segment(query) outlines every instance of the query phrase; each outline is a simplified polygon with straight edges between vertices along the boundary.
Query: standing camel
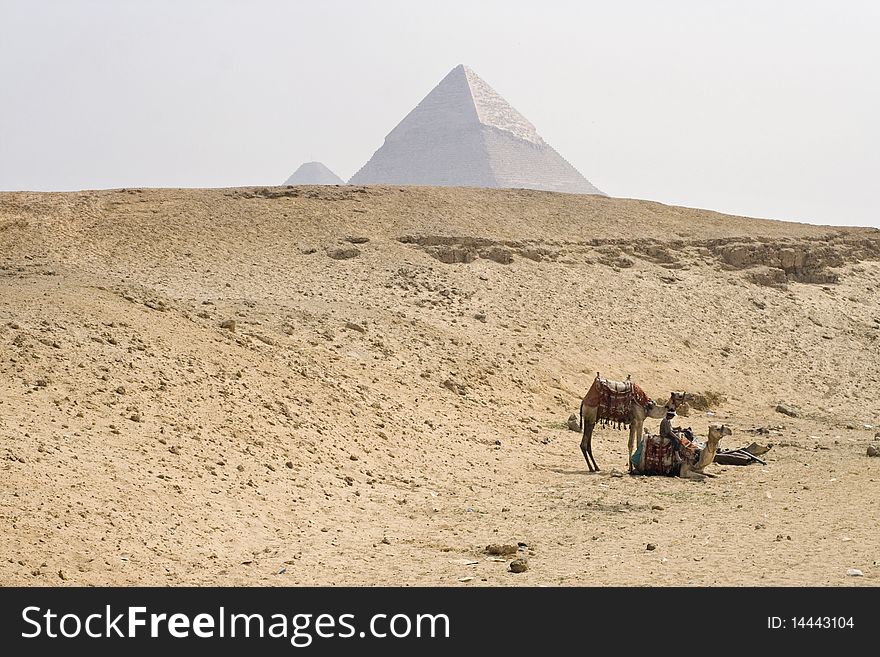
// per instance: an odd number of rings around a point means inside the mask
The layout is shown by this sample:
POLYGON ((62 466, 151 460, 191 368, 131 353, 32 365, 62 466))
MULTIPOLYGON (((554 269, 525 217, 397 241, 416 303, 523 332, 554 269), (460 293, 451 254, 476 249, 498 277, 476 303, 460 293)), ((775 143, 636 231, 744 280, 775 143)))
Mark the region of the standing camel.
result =
POLYGON ((598 422, 615 423, 619 426, 629 426, 628 461, 629 471, 632 471, 631 457, 636 439, 641 437, 645 418, 663 419, 668 408, 675 409, 690 397, 686 392, 671 392, 668 400, 661 404, 650 399, 639 386, 632 382, 629 375, 624 383, 602 379, 598 373, 580 406, 579 424, 583 431, 583 436, 580 446, 590 472, 600 470, 592 454, 591 447, 593 429, 598 422))

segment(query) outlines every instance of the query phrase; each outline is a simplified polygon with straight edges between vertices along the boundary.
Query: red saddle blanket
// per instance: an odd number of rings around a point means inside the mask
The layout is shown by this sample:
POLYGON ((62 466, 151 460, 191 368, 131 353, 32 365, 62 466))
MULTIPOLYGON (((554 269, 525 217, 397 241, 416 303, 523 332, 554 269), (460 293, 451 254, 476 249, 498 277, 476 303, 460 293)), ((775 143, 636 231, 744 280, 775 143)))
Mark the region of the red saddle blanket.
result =
POLYGON ((644 464, 642 470, 643 474, 649 474, 665 476, 673 476, 678 473, 679 465, 675 459, 675 451, 672 441, 668 439, 664 439, 659 436, 648 435, 641 447, 644 452, 644 464))
POLYGON ((644 450, 644 464, 641 474, 667 476, 678 476, 682 461, 686 461, 694 465, 699 459, 700 450, 697 445, 682 437, 678 437, 681 444, 680 459, 676 458, 675 447, 673 441, 654 434, 646 436, 633 456, 633 464, 638 465, 642 450, 644 450))
POLYGON ((596 378, 588 391, 585 402, 588 406, 597 407, 597 420, 604 425, 616 424, 618 428, 630 424, 631 404, 636 403, 642 406, 649 404, 651 400, 641 388, 630 381, 620 382, 612 382, 605 379, 596 378))

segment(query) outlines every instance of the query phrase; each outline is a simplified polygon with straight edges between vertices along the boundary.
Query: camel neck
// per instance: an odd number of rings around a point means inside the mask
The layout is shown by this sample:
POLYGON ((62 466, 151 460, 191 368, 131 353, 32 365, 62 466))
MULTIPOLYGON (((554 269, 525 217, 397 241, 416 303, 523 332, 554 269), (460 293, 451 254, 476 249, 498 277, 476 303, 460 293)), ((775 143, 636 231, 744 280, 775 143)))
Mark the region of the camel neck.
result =
POLYGON ((708 464, 712 462, 717 451, 718 443, 707 442, 706 446, 701 451, 696 467, 699 469, 705 468, 708 464))

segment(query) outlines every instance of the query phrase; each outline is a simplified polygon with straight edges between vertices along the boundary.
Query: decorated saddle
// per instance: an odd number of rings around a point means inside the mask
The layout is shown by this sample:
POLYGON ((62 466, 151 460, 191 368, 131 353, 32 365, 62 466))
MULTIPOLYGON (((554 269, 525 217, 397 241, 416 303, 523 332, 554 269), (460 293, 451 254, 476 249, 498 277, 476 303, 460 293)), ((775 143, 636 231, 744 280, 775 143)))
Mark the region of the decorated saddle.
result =
POLYGON ((673 476, 678 473, 679 465, 675 459, 675 450, 672 440, 649 434, 641 441, 632 456, 632 463, 634 467, 638 468, 644 452, 644 464, 640 470, 642 474, 648 474, 664 476, 673 476))
POLYGON ((621 382, 604 379, 597 376, 594 380, 586 396, 585 403, 590 406, 597 408, 597 421, 604 426, 615 426, 619 428, 629 425, 630 420, 630 409, 633 402, 649 409, 654 403, 640 387, 629 380, 621 382))
POLYGON ((647 434, 640 442, 631 459, 633 466, 638 469, 644 452, 644 462, 640 469, 641 475, 678 476, 682 462, 687 462, 693 465, 699 461, 700 453, 700 448, 682 435, 678 436, 680 451, 677 458, 675 445, 672 439, 653 434, 647 434))

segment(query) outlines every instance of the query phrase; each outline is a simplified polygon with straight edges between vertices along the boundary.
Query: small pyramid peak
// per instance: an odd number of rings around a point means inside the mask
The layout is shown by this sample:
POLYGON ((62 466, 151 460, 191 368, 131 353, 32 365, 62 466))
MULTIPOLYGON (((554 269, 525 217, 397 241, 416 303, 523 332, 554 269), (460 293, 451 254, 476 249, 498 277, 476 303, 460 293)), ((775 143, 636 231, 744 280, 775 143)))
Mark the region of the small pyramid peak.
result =
POLYGON ((456 77, 463 76, 467 79, 475 75, 475 74, 472 68, 465 64, 458 64, 450 70, 446 77, 456 77))
POLYGON ((470 77, 477 76, 473 69, 469 66, 465 64, 458 64, 451 72, 459 72, 464 73, 467 78, 472 78, 470 77))
POLYGON ((285 181, 284 185, 307 184, 344 184, 344 181, 322 163, 318 161, 306 162, 299 166, 295 172, 285 181))

